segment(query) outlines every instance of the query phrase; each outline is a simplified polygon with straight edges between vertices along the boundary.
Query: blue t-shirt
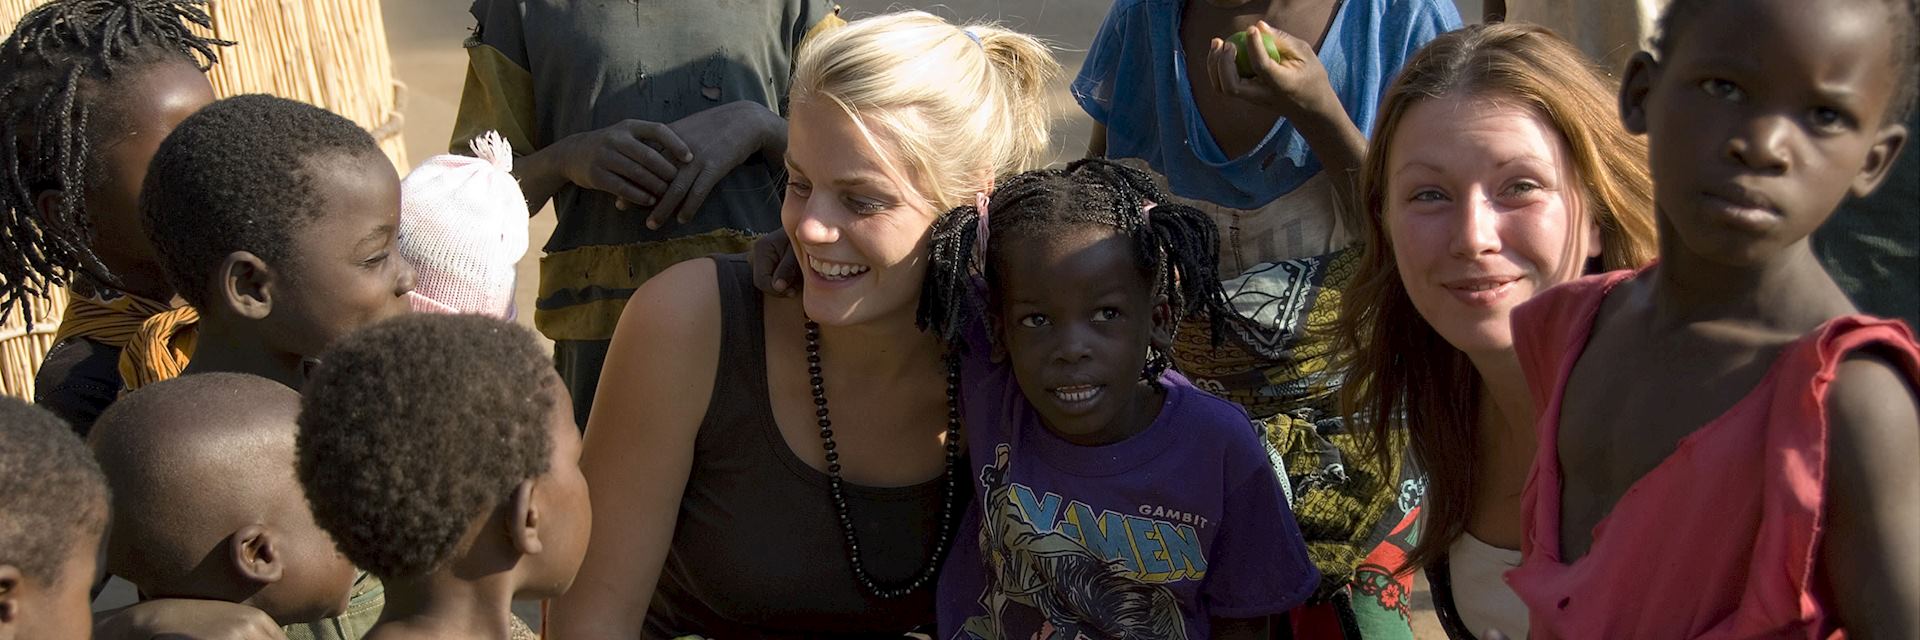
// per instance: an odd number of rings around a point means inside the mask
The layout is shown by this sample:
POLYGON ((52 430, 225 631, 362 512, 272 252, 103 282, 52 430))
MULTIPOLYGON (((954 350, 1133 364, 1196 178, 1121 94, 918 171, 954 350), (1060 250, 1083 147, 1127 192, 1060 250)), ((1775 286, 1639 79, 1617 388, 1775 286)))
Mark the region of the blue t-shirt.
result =
MULTIPOLYGON (((1256 209, 1294 190, 1322 169, 1299 132, 1285 118, 1276 123, 1260 144, 1240 158, 1230 158, 1220 149, 1198 112, 1188 79, 1189 69, 1179 37, 1183 0, 1119 0, 1110 10, 1070 91, 1085 111, 1107 128, 1107 156, 1115 158, 1141 158, 1170 180, 1172 194, 1238 209, 1256 209)), ((1349 117, 1363 133, 1371 132, 1381 96, 1406 59, 1432 38, 1463 25, 1455 7, 1450 0, 1345 0, 1337 10, 1318 53, 1330 83, 1349 117)))
POLYGON ((1016 384, 1010 367, 988 361, 976 342, 963 366, 961 404, 979 498, 963 517, 936 591, 941 638, 974 639, 1052 637, 1121 637, 1114 629, 1131 629, 1130 637, 1209 638, 1209 617, 1256 618, 1291 610, 1310 597, 1319 579, 1279 483, 1243 409, 1195 388, 1176 372, 1165 373, 1166 401, 1149 428, 1117 444, 1090 447, 1071 444, 1047 430, 1016 384))

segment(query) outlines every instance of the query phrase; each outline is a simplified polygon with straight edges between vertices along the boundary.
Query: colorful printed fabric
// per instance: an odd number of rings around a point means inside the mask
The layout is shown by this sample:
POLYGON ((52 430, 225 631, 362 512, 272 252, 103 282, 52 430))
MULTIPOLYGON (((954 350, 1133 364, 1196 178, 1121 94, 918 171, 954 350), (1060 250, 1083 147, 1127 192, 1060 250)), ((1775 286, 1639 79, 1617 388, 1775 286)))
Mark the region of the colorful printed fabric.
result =
POLYGON ((1391 578, 1391 572, 1378 570, 1396 554, 1401 558, 1412 543, 1394 537, 1425 497, 1425 477, 1406 461, 1405 435, 1397 433, 1389 444, 1389 464, 1382 468, 1361 435, 1366 429, 1348 423, 1339 410, 1338 392, 1342 381, 1328 328, 1335 319, 1342 291, 1357 269, 1360 248, 1351 247, 1323 256, 1258 264, 1223 284, 1237 312, 1267 329, 1264 333, 1238 328, 1216 349, 1201 331, 1179 331, 1173 356, 1176 367, 1198 387, 1244 406, 1259 424, 1275 468, 1286 471, 1294 513, 1323 582, 1314 602, 1336 609, 1302 619, 1324 619, 1353 638, 1411 638, 1411 611, 1404 594, 1411 591, 1411 575, 1391 578))
POLYGON ((365 572, 360 572, 350 593, 347 609, 339 616, 315 622, 291 625, 282 628, 288 640, 359 640, 374 626, 384 609, 385 597, 384 585, 377 577, 365 572))

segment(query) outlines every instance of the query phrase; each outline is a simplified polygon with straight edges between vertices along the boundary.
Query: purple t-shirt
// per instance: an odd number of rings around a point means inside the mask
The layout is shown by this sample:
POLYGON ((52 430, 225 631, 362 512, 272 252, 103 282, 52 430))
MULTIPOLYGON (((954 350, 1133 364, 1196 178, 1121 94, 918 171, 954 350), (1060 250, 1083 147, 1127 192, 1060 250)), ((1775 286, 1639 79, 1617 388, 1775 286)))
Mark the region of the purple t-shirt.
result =
POLYGON ((962 520, 935 594, 942 639, 1116 638, 1122 628, 1133 638, 1210 638, 1209 617, 1254 618, 1284 612, 1306 601, 1319 579, 1274 472, 1246 414, 1238 406, 1194 388, 1184 377, 1170 371, 1161 379, 1168 392, 1163 409, 1147 429, 1120 443, 1094 447, 1071 444, 1048 431, 1017 386, 1010 367, 987 361, 981 340, 963 363, 961 404, 978 498, 962 520))

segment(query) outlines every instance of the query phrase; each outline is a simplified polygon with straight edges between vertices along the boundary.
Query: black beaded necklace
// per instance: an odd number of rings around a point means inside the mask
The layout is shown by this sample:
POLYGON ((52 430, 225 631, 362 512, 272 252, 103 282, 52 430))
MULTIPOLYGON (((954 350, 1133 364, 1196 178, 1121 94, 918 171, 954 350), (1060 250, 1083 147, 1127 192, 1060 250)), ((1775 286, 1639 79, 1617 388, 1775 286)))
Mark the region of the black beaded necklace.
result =
POLYGON ((947 404, 948 408, 946 438, 945 485, 938 541, 928 561, 907 585, 896 588, 882 588, 865 570, 848 505, 844 495, 843 483, 824 390, 819 349, 819 325, 809 319, 806 323, 807 358, 811 389, 827 465, 830 493, 845 540, 848 555, 855 579, 870 593, 882 599, 892 599, 905 596, 927 585, 935 576, 951 540, 956 492, 959 424, 958 395, 959 370, 957 358, 947 356, 947 404))

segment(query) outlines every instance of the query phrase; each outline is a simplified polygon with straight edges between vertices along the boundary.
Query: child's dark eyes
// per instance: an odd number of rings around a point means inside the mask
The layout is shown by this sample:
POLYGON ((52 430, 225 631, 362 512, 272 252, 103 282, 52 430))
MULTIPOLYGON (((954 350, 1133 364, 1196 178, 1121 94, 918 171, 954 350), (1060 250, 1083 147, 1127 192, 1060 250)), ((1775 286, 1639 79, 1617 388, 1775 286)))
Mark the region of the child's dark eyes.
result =
POLYGON ((360 265, 367 267, 377 266, 387 261, 391 254, 388 252, 384 252, 370 257, 362 261, 360 265))
POLYGON ((1113 308, 1103 308, 1094 312, 1093 321, 1100 322, 1111 321, 1118 318, 1120 314, 1118 310, 1113 308))
POLYGON ((1018 323, 1022 326, 1028 328, 1039 328, 1049 325, 1049 320, 1044 314, 1030 314, 1019 318, 1018 323))
POLYGON ((1851 121, 1847 114, 1837 109, 1824 107, 1820 107, 1813 110, 1810 116, 1812 122, 1817 128, 1828 131, 1837 131, 1847 128, 1851 121))
POLYGON ((1737 102, 1745 99, 1744 91, 1738 86, 1727 80, 1715 78, 1702 80, 1699 86, 1709 96, 1724 100, 1737 102))

